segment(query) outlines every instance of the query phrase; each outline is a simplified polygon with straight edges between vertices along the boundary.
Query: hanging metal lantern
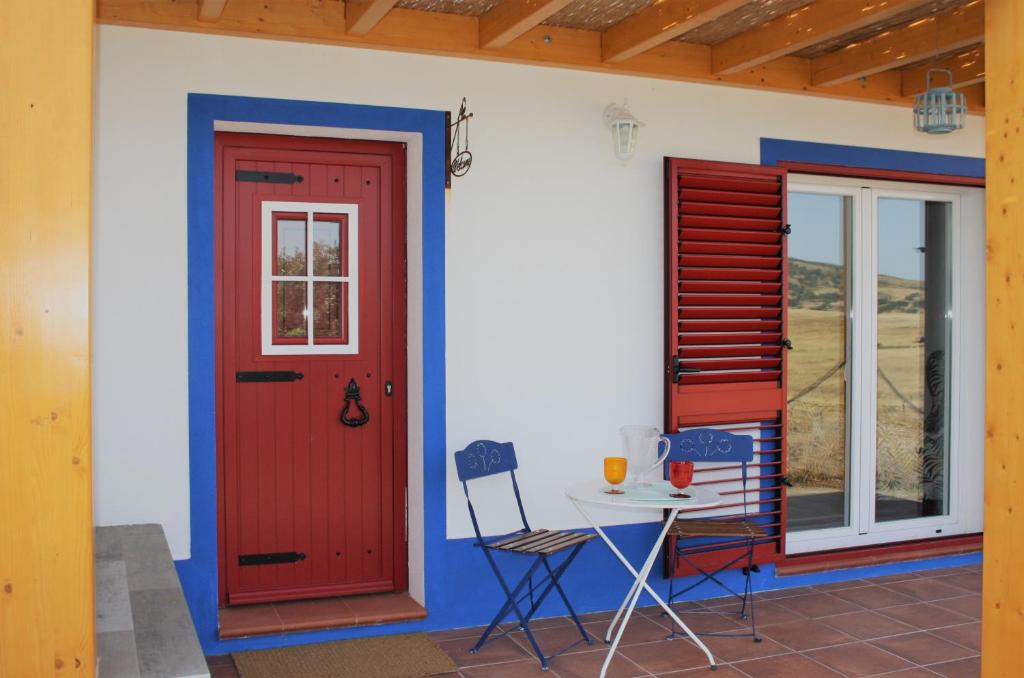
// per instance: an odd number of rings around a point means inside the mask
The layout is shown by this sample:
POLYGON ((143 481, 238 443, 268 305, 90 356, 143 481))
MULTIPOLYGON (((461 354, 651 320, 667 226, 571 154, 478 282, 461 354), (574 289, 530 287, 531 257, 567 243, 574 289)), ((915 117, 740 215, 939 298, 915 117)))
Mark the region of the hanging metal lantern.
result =
POLYGON ((645 125, 628 110, 628 105, 625 101, 621 107, 613 103, 607 106, 604 112, 604 122, 612 130, 615 153, 617 158, 624 164, 632 157, 635 152, 639 128, 645 125))
POLYGON ((929 69, 926 78, 927 92, 916 95, 914 109, 914 124, 916 130, 932 134, 944 134, 964 128, 967 112, 966 95, 953 89, 953 73, 947 69, 929 69), (945 73, 948 78, 948 86, 932 87, 932 73, 945 73))

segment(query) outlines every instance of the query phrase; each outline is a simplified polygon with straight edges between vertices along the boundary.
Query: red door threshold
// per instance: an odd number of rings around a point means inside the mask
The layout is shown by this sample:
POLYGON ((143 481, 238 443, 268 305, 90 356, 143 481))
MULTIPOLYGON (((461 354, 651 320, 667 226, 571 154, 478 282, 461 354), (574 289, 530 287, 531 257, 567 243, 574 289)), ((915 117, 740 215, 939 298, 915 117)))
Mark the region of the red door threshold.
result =
POLYGON ((239 606, 221 609, 219 613, 219 638, 224 639, 302 631, 374 625, 422 619, 427 616, 427 611, 407 594, 391 593, 239 606))

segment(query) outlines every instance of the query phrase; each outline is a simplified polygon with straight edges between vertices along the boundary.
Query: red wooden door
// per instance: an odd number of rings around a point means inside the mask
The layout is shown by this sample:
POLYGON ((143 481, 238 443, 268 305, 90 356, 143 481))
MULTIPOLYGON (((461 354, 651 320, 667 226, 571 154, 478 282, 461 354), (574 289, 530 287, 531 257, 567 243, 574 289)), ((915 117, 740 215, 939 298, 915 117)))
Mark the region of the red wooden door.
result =
MULTIPOLYGON (((725 504, 718 513, 735 515, 744 511, 744 497, 749 515, 764 525, 773 538, 755 547, 756 562, 776 561, 784 553, 786 445, 786 170, 773 167, 666 158, 666 431, 705 425, 754 436, 756 456, 749 468, 748 485, 743 485, 738 467, 703 465, 695 474, 695 483, 707 485, 722 494, 725 504)), ((696 558, 710 567, 731 561, 738 553, 725 541, 719 550, 696 558)), ((687 567, 680 558, 678 574, 686 574, 687 567)))
POLYGON ((216 138, 218 401, 221 538, 221 602, 229 604, 403 590, 407 580, 405 529, 405 275, 404 260, 405 150, 402 144, 219 133, 216 138))

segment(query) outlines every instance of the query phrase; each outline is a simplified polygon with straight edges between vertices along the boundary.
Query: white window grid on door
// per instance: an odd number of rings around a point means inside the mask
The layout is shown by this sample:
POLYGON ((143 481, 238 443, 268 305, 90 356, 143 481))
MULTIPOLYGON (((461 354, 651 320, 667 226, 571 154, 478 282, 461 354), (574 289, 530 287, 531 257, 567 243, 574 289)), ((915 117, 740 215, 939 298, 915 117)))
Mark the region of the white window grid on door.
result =
POLYGON ((261 254, 261 327, 262 355, 326 354, 357 354, 359 350, 359 338, 358 223, 358 204, 342 203, 266 201, 262 203, 261 254), (273 286, 275 282, 306 282, 306 343, 274 344, 273 286), (345 316, 342 321, 347 323, 348 339, 346 343, 315 344, 314 311, 314 286, 316 282, 333 283, 347 283, 347 294, 338 298, 344 302, 345 316), (275 214, 286 214, 292 218, 305 214, 306 276, 274 275, 273 265, 276 254, 274 247, 275 214), (339 229, 339 244, 347 257, 347 275, 335 276, 313 275, 313 223, 316 216, 346 216, 347 229, 339 229))

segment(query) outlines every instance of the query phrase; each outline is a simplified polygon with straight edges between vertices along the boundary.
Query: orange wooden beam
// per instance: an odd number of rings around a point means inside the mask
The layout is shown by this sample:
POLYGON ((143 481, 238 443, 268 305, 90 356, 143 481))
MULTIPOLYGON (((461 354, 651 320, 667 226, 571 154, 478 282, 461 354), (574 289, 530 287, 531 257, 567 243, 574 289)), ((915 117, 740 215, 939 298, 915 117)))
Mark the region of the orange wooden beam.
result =
MULTIPOLYGON (((976 47, 959 53, 947 58, 928 62, 905 69, 901 73, 903 94, 909 97, 926 90, 927 71, 934 68, 945 69, 953 72, 953 88, 962 89, 985 81, 985 53, 983 47, 976 47)), ((941 77, 935 84, 946 85, 946 77, 941 77)))
POLYGON ((479 45, 483 48, 492 48, 503 47, 533 28, 569 4, 573 0, 504 0, 479 18, 479 45))
POLYGON ((200 20, 207 21, 215 21, 219 19, 225 7, 227 0, 199 0, 198 16, 200 20))
POLYGON ((345 4, 345 13, 347 32, 354 35, 366 35, 390 12, 398 0, 370 0, 365 2, 350 1, 345 4))

